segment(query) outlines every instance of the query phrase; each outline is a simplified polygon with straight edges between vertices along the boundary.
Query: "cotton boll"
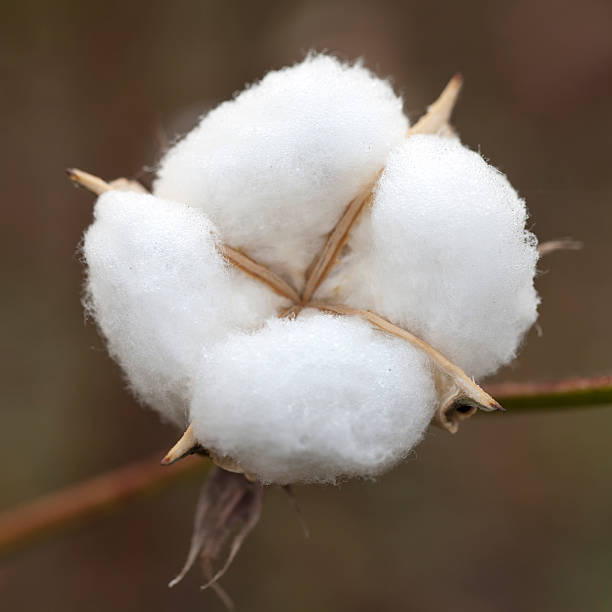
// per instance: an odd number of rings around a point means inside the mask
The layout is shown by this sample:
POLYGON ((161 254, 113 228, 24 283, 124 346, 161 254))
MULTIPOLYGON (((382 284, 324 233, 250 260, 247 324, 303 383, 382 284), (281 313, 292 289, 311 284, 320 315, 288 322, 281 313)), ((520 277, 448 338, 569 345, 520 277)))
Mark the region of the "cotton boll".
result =
POLYGON ((355 256, 354 267, 348 266, 328 289, 352 305, 372 309, 427 341, 472 376, 482 377, 512 359, 523 336, 536 319, 538 300, 533 284, 537 259, 536 238, 524 228, 527 216, 524 203, 502 174, 460 143, 433 136, 413 136, 392 152, 377 188, 370 218, 365 220, 351 243, 361 259, 355 256))
POLYGON ((86 305, 95 318, 108 343, 109 352, 119 362, 136 394, 167 418, 182 426, 185 422, 191 393, 193 371, 203 347, 219 340, 231 331, 253 329, 275 314, 282 301, 268 289, 227 264, 215 249, 215 228, 201 211, 146 195, 111 190, 100 197, 95 208, 95 220, 84 237, 83 254, 88 267, 86 305))
POLYGON ((218 228, 224 241, 232 246, 243 249, 250 255, 283 275, 297 286, 302 284, 305 271, 349 201, 373 178, 383 165, 388 152, 404 138, 408 123, 402 111, 402 100, 394 94, 389 83, 376 77, 359 64, 349 65, 327 55, 310 55, 300 64, 267 74, 262 81, 245 90, 233 100, 224 103, 208 114, 188 136, 171 149, 161 163, 155 187, 156 195, 202 208, 218 228))
POLYGON ((385 334, 359 318, 333 316, 304 310, 296 320, 274 319, 256 333, 237 333, 204 351, 202 363, 196 379, 191 416, 197 439, 205 447, 238 461, 245 470, 264 482, 284 484, 299 481, 333 482, 342 476, 374 476, 403 458, 421 438, 435 410, 436 394, 426 357, 405 341, 385 334))

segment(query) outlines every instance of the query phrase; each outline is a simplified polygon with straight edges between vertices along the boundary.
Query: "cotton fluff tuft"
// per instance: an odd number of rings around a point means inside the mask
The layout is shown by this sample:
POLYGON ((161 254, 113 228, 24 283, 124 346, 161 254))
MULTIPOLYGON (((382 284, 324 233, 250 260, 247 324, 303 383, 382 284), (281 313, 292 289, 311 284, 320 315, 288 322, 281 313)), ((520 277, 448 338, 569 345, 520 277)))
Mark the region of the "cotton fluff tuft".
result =
POLYGON ((239 249, 302 289, 305 271, 350 201, 384 168, 370 207, 364 210, 335 268, 316 293, 314 300, 372 310, 423 339, 474 377, 485 376, 513 358, 522 337, 537 317, 538 298, 533 286, 537 254, 535 237, 525 229, 526 207, 503 175, 457 141, 434 136, 407 136, 402 104, 389 85, 363 68, 320 55, 273 73, 214 110, 162 160, 154 196, 112 191, 98 198, 94 223, 85 236, 83 253, 88 266, 87 303, 138 397, 181 426, 191 422, 201 446, 233 460, 262 481, 283 484, 298 481, 334 482, 349 476, 375 476, 402 458, 417 444, 441 400, 433 384, 433 364, 407 341, 385 334, 360 318, 332 316, 304 308, 294 320, 276 318, 287 302, 219 256, 218 242, 239 249))
POLYGON ((403 340, 384 334, 358 318, 303 312, 298 319, 271 319, 264 328, 254 333, 236 333, 206 350, 197 376, 191 415, 198 440, 206 447, 234 459, 263 482, 288 483, 298 481, 334 482, 342 476, 374 476, 403 458, 422 437, 435 409, 436 395, 429 366, 423 354, 403 340))
POLYGON ((422 338, 471 375, 478 378, 491 373, 512 359, 523 336, 536 319, 539 301, 533 283, 538 254, 536 237, 525 229, 527 215, 525 205, 504 175, 457 141, 433 136, 412 136, 391 153, 377 187, 370 217, 364 220, 352 239, 353 259, 334 279, 330 279, 323 291, 354 306, 371 309, 422 338))
POLYGON ((258 83, 246 89, 233 100, 223 103, 205 116, 197 127, 167 153, 160 165, 155 188, 156 195, 202 208, 215 224, 228 244, 243 249, 256 259, 283 274, 298 287, 303 281, 304 273, 347 204, 376 174, 384 164, 388 152, 405 138, 408 123, 402 111, 402 99, 396 96, 388 82, 380 79, 359 64, 345 64, 328 55, 309 55, 302 63, 269 73, 258 83))
POLYGON ((111 191, 101 195, 95 207, 95 220, 85 235, 82 252, 88 267, 86 304, 107 340, 109 351, 122 367, 136 395, 163 415, 181 426, 185 425, 192 392, 194 371, 202 348, 234 331, 255 328, 274 315, 283 302, 266 288, 226 263, 215 248, 216 230, 200 210, 141 194, 111 191))

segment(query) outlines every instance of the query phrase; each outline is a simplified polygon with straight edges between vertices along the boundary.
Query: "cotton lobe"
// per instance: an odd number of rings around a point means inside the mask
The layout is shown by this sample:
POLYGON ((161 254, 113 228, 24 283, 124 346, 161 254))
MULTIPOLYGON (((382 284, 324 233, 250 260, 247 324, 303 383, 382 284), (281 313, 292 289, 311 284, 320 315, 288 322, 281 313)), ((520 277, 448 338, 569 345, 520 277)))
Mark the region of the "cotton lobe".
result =
POLYGON ((354 254, 323 289, 322 294, 356 307, 371 309, 422 338, 471 375, 478 378, 491 373, 512 359, 523 336, 536 319, 538 300, 533 283, 538 256, 536 237, 525 229, 527 215, 525 205, 504 175, 456 140, 424 135, 411 137, 391 152, 376 188, 373 206, 350 242, 354 254))
POLYGON ((156 195, 201 208, 214 223, 227 243, 242 249, 255 259, 283 274, 296 285, 302 284, 305 270, 321 247, 346 205, 376 174, 384 164, 389 150, 404 139, 409 124, 402 111, 402 100, 394 94, 388 82, 377 78, 359 64, 344 64, 327 55, 312 55, 300 64, 267 74, 262 81, 246 89, 233 100, 224 103, 206 115, 198 126, 171 150, 161 162, 155 187, 156 195))
POLYGON ((419 441, 433 414, 436 396, 429 367, 423 354, 406 342, 378 331, 359 318, 331 316, 308 311, 295 320, 273 319, 255 333, 236 333, 205 351, 198 375, 192 407, 192 416, 197 437, 206 447, 231 456, 264 482, 290 483, 296 481, 334 482, 339 476, 373 476, 397 462, 419 441))
POLYGON ((484 376, 512 359, 523 336, 536 317, 538 300, 533 284, 537 254, 535 237, 525 229, 526 207, 504 176, 454 139, 406 135, 408 123, 389 84, 362 68, 322 55, 270 74, 212 112, 162 159, 154 196, 112 191, 98 198, 94 222, 85 235, 82 252, 88 267, 86 302, 136 395, 182 427, 190 421, 201 446, 233 460, 264 483, 333 482, 345 476, 374 476, 403 458, 422 437, 443 392, 430 361, 408 343, 376 329, 360 318, 331 316, 306 308, 294 319, 277 318, 289 302, 222 259, 220 244, 240 249, 301 290, 308 267, 350 201, 385 168, 376 185, 372 205, 364 210, 334 270, 314 295, 316 300, 371 310, 423 339, 474 377, 484 376))
POLYGON ((166 418, 182 426, 187 422, 195 369, 203 346, 218 341, 232 331, 255 328, 274 315, 283 301, 267 289, 224 261, 215 247, 216 229, 199 210, 161 200, 150 195, 111 191, 99 197, 94 212, 94 222, 84 237, 83 254, 88 266, 88 278, 86 304, 107 340, 109 351, 122 367, 136 395, 156 409, 166 418))

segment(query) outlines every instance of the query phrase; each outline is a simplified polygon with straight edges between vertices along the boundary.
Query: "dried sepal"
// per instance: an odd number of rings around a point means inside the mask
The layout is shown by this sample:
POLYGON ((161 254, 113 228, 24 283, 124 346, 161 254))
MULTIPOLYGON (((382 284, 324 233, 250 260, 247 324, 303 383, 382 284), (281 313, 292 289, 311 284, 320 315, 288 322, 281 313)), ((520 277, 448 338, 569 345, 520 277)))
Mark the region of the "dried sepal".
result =
POLYGON ((470 418, 477 412, 478 407, 467 402, 466 398, 463 398, 460 393, 457 393, 446 402, 440 405, 434 417, 435 421, 450 433, 457 433, 460 422, 470 418))
POLYGON ((440 400, 438 409, 436 411, 432 420, 432 424, 440 427, 453 434, 458 432, 460 422, 469 418, 477 412, 478 406, 473 404, 457 387, 453 380, 443 372, 438 370, 434 374, 434 379, 440 400))
MULTIPOLYGON (((294 302, 300 302, 300 297, 294 288, 289 285, 286 281, 266 267, 260 264, 239 250, 227 245, 219 244, 218 249, 221 255, 232 265, 267 285, 277 294, 294 302)), ((149 193, 140 183, 123 178, 116 179, 110 182, 105 181, 99 177, 80 170, 71 168, 66 170, 67 176, 77 185, 85 188, 98 195, 111 190, 128 191, 143 193, 149 193)))
POLYGON ((437 135, 443 138, 451 139, 454 138, 458 138, 458 134, 455 128, 449 122, 441 127, 437 133, 437 135))
POLYGON ((148 193, 148 191, 140 182, 122 177, 114 180, 109 183, 110 187, 114 190, 131 192, 140 193, 148 193))
POLYGON ((287 282, 278 275, 273 272, 267 267, 257 262, 239 250, 227 245, 219 245, 218 249, 223 256, 233 265, 252 277, 265 283, 277 294, 290 300, 295 303, 300 301, 300 297, 295 289, 287 282))
POLYGON ((569 238, 563 238, 544 242, 539 244, 537 249, 540 256, 542 257, 556 251, 565 250, 579 250, 583 248, 583 243, 569 238))
POLYGON ((244 471, 244 470, 238 462, 229 457, 218 454, 211 450, 205 450, 204 452, 212 461, 217 466, 227 471, 234 473, 241 474, 250 481, 254 483, 255 479, 251 474, 244 471))
POLYGON ((457 366, 428 344, 401 327, 397 326, 371 311, 356 309, 345 305, 318 303, 314 302, 309 305, 320 310, 342 315, 355 315, 364 318, 386 332, 405 340, 426 353, 439 370, 443 372, 452 382, 463 403, 472 405, 486 411, 498 410, 503 409, 494 399, 481 388, 457 366))
MULTIPOLYGON (((243 476, 216 467, 209 476, 202 490, 197 505, 190 547, 184 566, 176 577, 168 584, 171 588, 180 582, 200 557, 207 581, 201 588, 215 587, 217 582, 229 568, 245 539, 257 523, 261 513, 264 492, 263 485, 249 481, 243 476), (223 551, 230 538, 227 556, 217 571, 213 570, 214 565, 223 551)), ((229 600, 224 592, 215 589, 227 605, 229 600)))
POLYGON ((76 185, 86 189, 97 195, 101 195, 107 191, 112 190, 111 184, 96 176, 74 168, 70 168, 65 171, 71 181, 76 185))
POLYGON ((436 101, 429 106, 426 113, 408 130, 408 136, 419 134, 438 134, 447 136, 452 129, 450 126, 450 118, 459 95, 463 81, 461 74, 455 74, 448 83, 436 101))
POLYGON ((181 437, 165 456, 161 461, 161 465, 170 465, 187 456, 194 454, 198 454, 208 457, 218 467, 230 472, 244 475, 248 480, 253 481, 254 479, 251 475, 245 472, 238 462, 234 461, 232 458, 220 455, 211 450, 203 448, 196 438, 194 431, 193 424, 189 426, 181 437))
POLYGON ((203 450, 195 436, 194 430, 192 425, 189 426, 181 437, 168 452, 161 461, 161 465, 170 465, 187 456, 192 454, 199 453, 203 450))
MULTIPOLYGON (((376 175, 347 206, 344 212, 330 233, 322 249, 313 260, 307 271, 305 283, 301 301, 304 305, 310 301, 317 289, 329 274, 348 239, 349 234, 363 210, 369 206, 373 197, 373 190, 383 170, 382 168, 376 175)), ((449 82, 436 101, 429 106, 426 113, 407 132, 407 137, 418 134, 438 134, 448 137, 453 136, 454 132, 449 122, 462 85, 462 77, 458 73, 449 82)))
POLYGON ((360 214, 367 206, 373 197, 372 190, 376 181, 380 175, 379 171, 375 180, 371 183, 357 196, 347 206, 343 214, 330 233, 324 246, 309 268, 302 296, 301 303, 308 303, 317 289, 330 272, 342 248, 347 242, 350 230, 354 225, 360 214))
POLYGON ((295 319, 303 309, 303 306, 296 304, 292 304, 291 306, 280 309, 277 314, 278 318, 295 319))

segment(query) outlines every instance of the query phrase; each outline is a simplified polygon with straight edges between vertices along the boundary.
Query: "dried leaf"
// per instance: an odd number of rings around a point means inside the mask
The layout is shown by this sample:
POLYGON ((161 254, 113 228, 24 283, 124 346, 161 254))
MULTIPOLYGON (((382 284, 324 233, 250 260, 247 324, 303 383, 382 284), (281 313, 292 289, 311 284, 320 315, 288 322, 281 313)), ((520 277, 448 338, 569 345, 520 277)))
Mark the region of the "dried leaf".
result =
MULTIPOLYGON (((169 583, 169 587, 173 587, 181 581, 199 557, 202 563, 207 581, 201 588, 215 587, 217 582, 227 571, 239 550, 244 540, 257 523, 261 513, 263 497, 263 485, 249 481, 242 475, 215 468, 211 473, 202 490, 197 506, 194 523, 194 529, 187 559, 180 573, 169 583), (213 573, 214 563, 221 553, 227 540, 231 537, 229 552, 220 569, 213 573)), ((216 592, 226 604, 231 601, 223 591, 216 588, 216 592)))

